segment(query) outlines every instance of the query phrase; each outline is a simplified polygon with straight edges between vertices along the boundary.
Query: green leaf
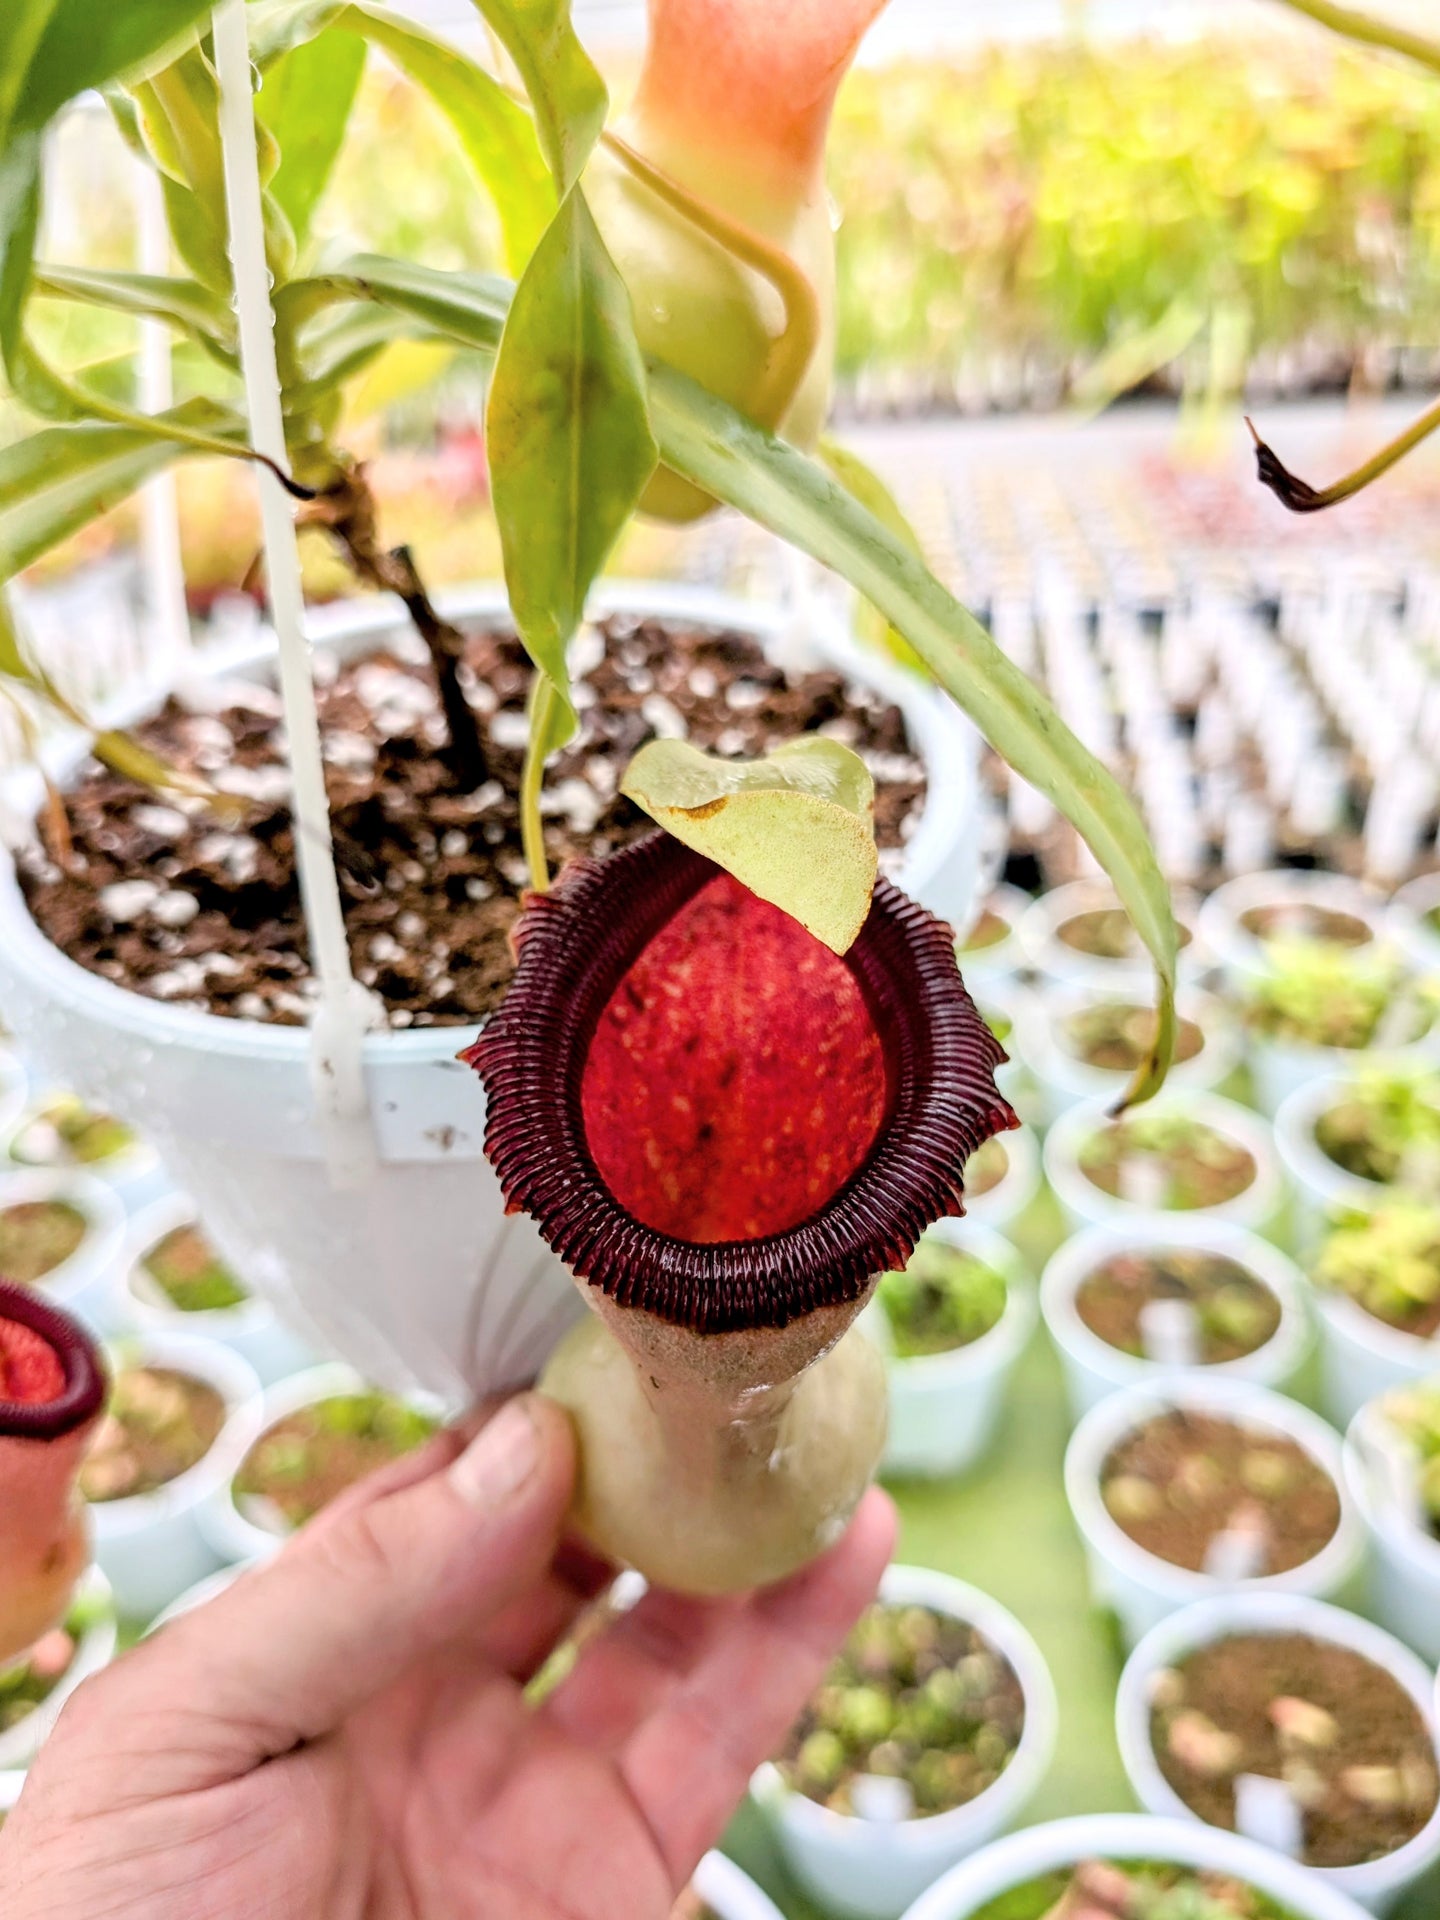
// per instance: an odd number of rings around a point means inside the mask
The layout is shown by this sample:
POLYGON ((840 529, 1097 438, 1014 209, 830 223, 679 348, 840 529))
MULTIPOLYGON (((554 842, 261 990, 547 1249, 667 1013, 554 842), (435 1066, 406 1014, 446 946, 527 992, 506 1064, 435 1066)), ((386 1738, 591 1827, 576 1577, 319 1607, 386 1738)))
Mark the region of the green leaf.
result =
POLYGON ((811 734, 781 746, 762 759, 749 762, 715 759, 685 741, 654 740, 637 752, 621 783, 621 790, 677 839, 726 869, 754 893, 791 915, 834 951, 843 955, 853 943, 868 916, 879 865, 873 830, 874 782, 860 757, 835 740, 811 734))
POLYGON ((35 291, 42 294, 166 321, 190 337, 234 360, 236 348, 233 314, 227 303, 198 282, 177 277, 41 265, 35 268, 35 291))
POLYGON ((18 133, 0 151, 0 357, 14 385, 25 306, 30 288, 33 257, 39 219, 41 175, 41 141, 38 133, 18 133))
POLYGON ((37 131, 70 99, 90 88, 97 88, 144 63, 191 31, 210 12, 211 0, 114 0, 114 4, 96 4, 96 0, 7 0, 0 12, 0 146, 12 131, 37 131))
MULTIPOLYGON (((330 29, 360 37, 380 47, 390 60, 429 95, 453 127, 469 165, 496 205, 510 271, 519 274, 556 209, 557 196, 538 142, 534 120, 484 68, 447 43, 389 9, 352 0, 281 0, 281 4, 257 7, 251 48, 266 77, 261 97, 263 111, 272 74, 322 33, 328 38, 330 29)), ((281 133, 282 165, 276 183, 284 176, 286 139, 281 133)))
MULTIPOLYGON (((917 557, 923 560, 923 549, 918 536, 887 485, 859 456, 830 437, 822 435, 816 454, 838 482, 917 557)), ((922 661, 900 632, 867 600, 861 599, 857 624, 862 638, 885 651, 908 669, 924 671, 922 661)))
POLYGON ((573 726, 565 651, 583 615, 586 596, 656 466, 656 449, 646 413, 644 372, 626 292, 578 189, 568 194, 515 291, 492 379, 486 414, 493 496, 511 605, 525 648, 564 701, 562 740, 573 726))
POLYGON ((365 62, 365 45, 352 34, 328 31, 286 53, 266 72, 256 102, 256 114, 274 137, 281 159, 268 188, 292 227, 298 243, 302 242, 340 151, 365 62))
POLYGON ((498 350, 514 287, 498 276, 443 272, 379 256, 361 255, 346 260, 331 272, 293 282, 277 294, 277 309, 291 306, 305 313, 317 313, 333 301, 369 300, 420 319, 437 334, 491 354, 498 350))
MULTIPOLYGON (((149 477, 192 450, 153 431, 99 423, 49 427, 0 450, 0 581, 12 576, 69 535, 124 499, 149 477)), ((207 432, 238 427, 238 422, 211 402, 202 399, 189 401, 159 417, 164 423, 207 432)))
POLYGON ((603 127, 609 100, 605 84, 575 33, 571 20, 570 0, 472 0, 514 61, 535 112, 542 149, 562 195, 574 186, 603 127))
POLYGON ((1160 1015, 1155 1053, 1138 1073, 1126 1099, 1145 1099, 1162 1084, 1173 1050, 1177 936, 1168 889, 1133 803, 1103 766, 1073 735, 1033 684, 897 537, 804 455, 757 427, 675 371, 653 363, 649 367, 651 415, 664 464, 838 572, 876 605, 907 639, 934 675, 1013 769, 1046 795, 1077 828, 1114 884, 1157 968, 1160 1015))

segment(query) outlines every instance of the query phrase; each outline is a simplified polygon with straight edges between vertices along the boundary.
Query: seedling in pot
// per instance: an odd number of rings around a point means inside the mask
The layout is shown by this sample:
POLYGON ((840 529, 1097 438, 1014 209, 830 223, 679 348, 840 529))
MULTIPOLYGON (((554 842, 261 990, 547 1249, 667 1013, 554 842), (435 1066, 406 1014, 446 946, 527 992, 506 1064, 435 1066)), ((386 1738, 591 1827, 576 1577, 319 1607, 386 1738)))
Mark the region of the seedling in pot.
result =
POLYGON ((1344 1215, 1333 1225, 1322 1246, 1313 1271, 1317 1285, 1345 1295, 1367 1313, 1386 1324, 1423 1339, 1440 1332, 1440 1207, 1420 1200, 1396 1196, 1374 1212, 1344 1215))
POLYGON ((1335 1535, 1341 1516, 1339 1494, 1331 1477, 1296 1441, 1282 1434, 1251 1429, 1226 1417, 1176 1408, 1151 1417, 1122 1439, 1103 1462, 1100 1491, 1110 1517, 1137 1545, 1174 1566, 1231 1580, 1287 1572, 1312 1559, 1335 1535))
POLYGON ((156 1491, 196 1465, 209 1452, 226 1420, 226 1407, 220 1392, 208 1382, 170 1367, 143 1365, 122 1366, 114 1379, 104 1415, 95 1433, 80 1478, 81 1491, 93 1504, 126 1499, 156 1491))
POLYGON ((1277 943, 1270 952, 1271 969, 1255 979, 1243 1014, 1248 1028, 1261 1039, 1297 1046, 1348 1050, 1398 1048, 1413 1044, 1433 1027, 1437 1008, 1435 991, 1429 983, 1407 980, 1398 964, 1382 956, 1368 956, 1317 943, 1277 943))
POLYGON ((251 1296, 216 1252, 201 1229, 192 1223, 173 1228, 145 1253, 140 1264, 175 1309, 184 1312, 224 1312, 244 1304, 251 1296))
POLYGON ((234 1498, 239 1509, 252 1523, 282 1534, 302 1525, 362 1476, 417 1448, 436 1430, 437 1420, 393 1396, 374 1390, 333 1396, 307 1405, 277 1421, 255 1441, 234 1477, 234 1498))
POLYGON ((1148 1114, 1143 1111, 1097 1128, 1079 1150, 1079 1170, 1101 1191, 1151 1208, 1182 1211, 1219 1206, 1244 1192, 1256 1180, 1256 1162, 1247 1148, 1207 1123, 1174 1113, 1148 1114))
POLYGON ((1339 1094, 1314 1123, 1315 1142, 1332 1162, 1354 1177, 1390 1186, 1398 1186, 1422 1196, 1440 1198, 1440 1079, 1431 1074, 1370 1072, 1339 1094))
POLYGON ((924 1607, 879 1604, 865 1613, 776 1763, 789 1786, 834 1811, 868 1817, 880 1781, 897 1783, 902 1790, 886 1796, 904 1816, 921 1818, 967 1804, 997 1780, 1017 1748, 1024 1728, 1025 1702, 1020 1682, 1006 1659, 967 1623, 924 1607))
POLYGON ((1012 1888, 974 1910, 966 1920, 1295 1920, 1293 1913, 1254 1888, 1219 1871, 1203 1871, 1156 1862, 1114 1862, 1095 1860, 1052 1872, 1012 1888))
POLYGON ((1005 1311, 1007 1292, 1005 1277, 975 1255, 931 1236, 923 1238, 904 1269, 882 1275, 876 1293, 894 1356, 900 1359, 953 1351, 975 1342, 996 1325, 1005 1311))
MULTIPOLYGON (((1133 924, 1123 909, 1118 906, 1088 909, 1062 920, 1055 930, 1056 940, 1072 950, 1102 960, 1135 961, 1141 958, 1143 951, 1135 935, 1133 924)), ((1177 944, 1180 951, 1188 947, 1193 936, 1183 924, 1177 929, 1177 944)))
POLYGON ((136 1147, 135 1134, 122 1122, 109 1115, 89 1109, 74 1096, 60 1096, 37 1111, 12 1137, 9 1148, 10 1158, 20 1165, 40 1167, 81 1167, 103 1169, 104 1164, 136 1147))
POLYGON ((1151 1736, 1160 1771, 1193 1812, 1213 1826, 1237 1828, 1237 1785, 1250 1776, 1283 1782, 1300 1816, 1301 1860, 1314 1868, 1339 1868, 1376 1860, 1406 1844, 1428 1824, 1440 1794, 1433 1737, 1412 1697, 1387 1670, 1352 1648, 1302 1633, 1238 1632, 1200 1648, 1153 1676, 1151 1736))
POLYGON ((0 1275, 15 1283, 29 1286, 40 1282, 70 1259, 83 1243, 89 1227, 84 1215, 69 1202, 56 1199, 22 1200, 0 1207, 0 1275))
POLYGON ((1321 945, 1334 948, 1351 949, 1371 944, 1374 938, 1372 929, 1361 917, 1308 900, 1297 899, 1250 907, 1241 912, 1239 919, 1244 929, 1262 942, 1289 945, 1321 945))
POLYGON ((1227 1256, 1201 1249, 1167 1248, 1118 1252, 1086 1274, 1074 1294, 1075 1311, 1089 1330, 1112 1347, 1136 1357, 1158 1359, 1147 1323, 1157 1305, 1178 1305, 1188 1308, 1193 1329, 1193 1365, 1227 1364, 1254 1352, 1274 1336, 1281 1321, 1281 1304, 1271 1290, 1248 1269, 1227 1256))
POLYGON ((1413 1493, 1406 1504, 1412 1507, 1416 1518, 1430 1533, 1440 1540, 1440 1383, 1431 1381, 1392 1390, 1379 1403, 1385 1421, 1402 1442, 1409 1457, 1398 1465, 1401 1472, 1409 1471, 1413 1493))

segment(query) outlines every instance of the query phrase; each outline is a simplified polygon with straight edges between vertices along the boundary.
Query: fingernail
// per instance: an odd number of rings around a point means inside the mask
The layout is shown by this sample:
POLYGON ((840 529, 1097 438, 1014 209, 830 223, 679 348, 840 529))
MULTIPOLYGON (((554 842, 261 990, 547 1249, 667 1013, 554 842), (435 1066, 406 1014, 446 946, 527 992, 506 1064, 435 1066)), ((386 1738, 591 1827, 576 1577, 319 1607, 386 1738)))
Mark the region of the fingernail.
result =
POLYGON ((475 1438, 449 1469, 451 1483, 464 1500, 479 1508, 492 1509, 509 1501, 532 1476, 540 1460, 539 1435, 527 1395, 509 1401, 475 1438))

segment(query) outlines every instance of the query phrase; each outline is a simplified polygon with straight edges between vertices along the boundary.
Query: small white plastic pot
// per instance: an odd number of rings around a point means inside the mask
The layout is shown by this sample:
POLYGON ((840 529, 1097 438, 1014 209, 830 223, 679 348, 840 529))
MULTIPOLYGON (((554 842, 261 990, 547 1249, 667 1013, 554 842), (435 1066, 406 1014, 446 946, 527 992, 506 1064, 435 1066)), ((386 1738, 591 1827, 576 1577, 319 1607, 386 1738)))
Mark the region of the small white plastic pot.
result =
POLYGON ((91 1177, 111 1189, 128 1210, 144 1206, 165 1191, 168 1181, 159 1155, 153 1146, 137 1138, 131 1145, 105 1159, 81 1164, 36 1162, 23 1158, 17 1150, 27 1131, 57 1096, 55 1089, 31 1095, 0 1135, 0 1172, 73 1171, 91 1177))
MULTIPOLYGON (((1134 953, 1119 959, 1104 958, 1073 947, 1060 938, 1060 927, 1082 913, 1115 908, 1120 904, 1107 881, 1081 878, 1045 892, 1032 903, 1020 921, 1019 934, 1028 963, 1049 981, 1088 986, 1104 991, 1149 989, 1154 979, 1154 964, 1136 936, 1134 953)), ((1195 978, 1206 963, 1197 937, 1198 915, 1193 903, 1178 895, 1173 902, 1177 922, 1190 937, 1178 956, 1181 978, 1195 978)))
POLYGON ((1264 1113, 1273 1117, 1288 1100, 1319 1082, 1351 1074, 1359 1067, 1399 1073, 1432 1070, 1437 1066, 1436 1035, 1433 1024, 1420 1037, 1405 1045, 1382 1048, 1347 1049, 1304 1045, 1248 1033, 1245 1044, 1255 1104, 1264 1113))
POLYGON ((255 1293, 233 1308, 208 1311, 185 1311, 176 1307, 145 1266, 148 1255, 173 1230, 197 1224, 197 1211, 186 1197, 172 1194, 153 1203, 133 1220, 129 1243, 133 1254, 121 1270, 109 1305, 106 1332, 185 1333, 215 1341, 241 1355, 254 1369, 262 1385, 267 1385, 314 1365, 316 1356, 300 1335, 287 1326, 267 1299, 255 1293))
POLYGON ((1315 1290, 1322 1363, 1322 1399, 1327 1416, 1342 1429, 1364 1405, 1390 1388, 1410 1382, 1440 1370, 1440 1338, 1420 1338, 1375 1318, 1348 1296, 1331 1288, 1315 1290))
POLYGON ((692 1877, 692 1887, 717 1920, 784 1920, 780 1911, 755 1882, 724 1854, 713 1850, 701 1859, 692 1877))
POLYGON ((887 1355, 889 1426, 881 1472, 892 1476, 941 1477, 965 1472, 983 1453, 994 1434, 1007 1384, 1033 1330, 1036 1314, 1033 1280, 1016 1248, 995 1231, 969 1218, 940 1221, 926 1235, 963 1250, 1003 1275, 1006 1285, 1005 1307, 998 1322, 980 1338, 951 1352, 900 1358, 889 1352, 888 1324, 878 1303, 869 1307, 864 1324, 887 1355))
MULTIPOLYGON (((1129 1074, 1091 1066, 1068 1047, 1064 1034, 1070 1017, 1111 1001, 1148 1000, 1149 988, 1135 994, 1086 986, 1058 986, 1042 994, 1029 994, 1015 1011, 1016 1051, 1039 1091, 1042 1122, 1049 1126, 1071 1107, 1082 1102, 1111 1102, 1124 1090, 1129 1074)), ((1178 1013, 1199 1027, 1205 1042, 1194 1058, 1172 1066, 1165 1086, 1178 1092, 1211 1089, 1220 1084, 1237 1065, 1241 1052, 1237 1024, 1218 1000, 1197 990, 1182 991, 1177 1000, 1178 1013)))
POLYGON ((1161 1862, 1232 1877, 1268 1896, 1296 1920, 1364 1920, 1364 1911, 1346 1894, 1326 1884, 1307 1869, 1238 1836, 1191 1821, 1166 1820, 1138 1814, 1102 1814, 1064 1819, 1013 1833, 949 1872, 913 1904, 903 1920, 968 1920, 1002 1895, 1042 1876, 1093 1859, 1128 1863, 1161 1862))
POLYGON ((0 1823, 14 1809, 26 1779, 26 1771, 21 1769, 0 1771, 0 1823))
POLYGON ((223 1398, 227 1418, 209 1451, 189 1469, 152 1492, 90 1504, 96 1559, 114 1588, 118 1611, 129 1620, 148 1621, 221 1563, 198 1526, 197 1512, 219 1487, 225 1486, 260 1429, 261 1388, 252 1367, 231 1349, 190 1334, 162 1333, 136 1336, 116 1344, 110 1355, 112 1368, 133 1365, 166 1368, 195 1378, 214 1388, 223 1398))
POLYGON ((1241 1379, 1215 1377, 1210 1372, 1173 1374, 1147 1384, 1120 1390, 1091 1409, 1076 1427, 1065 1456, 1064 1477, 1067 1499, 1084 1543, 1094 1600, 1116 1612, 1126 1644, 1131 1646, 1160 1621, 1190 1603, 1228 1591, 1272 1591, 1328 1598, 1339 1592, 1358 1567, 1364 1548, 1364 1529, 1344 1479, 1339 1435, 1309 1410, 1275 1392, 1241 1379), (1124 1438, 1152 1418, 1177 1408, 1236 1422, 1262 1435, 1284 1436, 1299 1445, 1333 1480, 1340 1503, 1337 1531, 1307 1562, 1285 1572, 1255 1577, 1229 1585, 1213 1575, 1173 1565, 1141 1547, 1111 1518, 1101 1491, 1102 1472, 1111 1454, 1124 1438))
POLYGON ((1440 1543, 1422 1522, 1414 1485, 1419 1465, 1412 1446, 1387 1420, 1382 1396, 1361 1409, 1349 1425, 1344 1448, 1344 1466, 1348 1487, 1366 1526, 1371 1548, 1369 1597, 1372 1611, 1387 1629, 1432 1665, 1440 1664, 1440 1543))
MULTIPOLYGON (((1235 1141, 1249 1153, 1255 1165, 1255 1176, 1245 1189, 1222 1203, 1205 1209, 1185 1209, 1183 1217, 1224 1222, 1259 1230, 1274 1218, 1284 1198, 1284 1183, 1268 1126, 1256 1114, 1228 1099, 1206 1092, 1162 1094, 1137 1112, 1143 1116, 1175 1115, 1199 1122, 1235 1141)), ((1072 1232, 1089 1225, 1117 1225, 1147 1217, 1169 1219, 1180 1215, 1148 1209, 1096 1186, 1080 1168, 1080 1151, 1095 1130, 1107 1124, 1109 1113, 1105 1102, 1073 1106, 1057 1120, 1046 1138, 1043 1157, 1045 1172, 1072 1232)))
POLYGON ((246 1570, 246 1564, 225 1565, 187 1589, 151 1621, 146 1630, 146 1637, 157 1632, 168 1623, 189 1613, 217 1598, 231 1587, 246 1570))
MULTIPOLYGON (((1296 1634, 1349 1649, 1390 1674, 1413 1700, 1434 1745, 1435 1735, 1434 1683, 1429 1669, 1393 1635, 1341 1608, 1292 1594, 1250 1593, 1220 1597, 1192 1605, 1159 1624, 1134 1649, 1123 1671, 1117 1695, 1116 1726, 1122 1760, 1133 1791, 1149 1814, 1199 1821, 1199 1817, 1167 1781, 1157 1761, 1151 1739, 1151 1684, 1155 1673, 1178 1664, 1198 1650, 1237 1635, 1296 1634)), ((1309 1869, 1320 1881, 1349 1895, 1374 1914, 1385 1914, 1411 1884, 1440 1857, 1440 1808, 1439 1804, 1423 1828, 1408 1843, 1379 1859, 1344 1867, 1309 1869)))
POLYGON ((844 1920, 894 1920, 940 1873, 1014 1823, 1040 1783, 1052 1759, 1058 1724, 1057 1700, 1049 1671, 1031 1636, 1005 1608, 971 1586, 929 1569, 892 1565, 882 1580, 879 1597, 885 1603, 927 1607, 971 1624, 1011 1664, 1025 1695, 1025 1718, 1020 1743, 1000 1778, 969 1804, 944 1813, 896 1822, 873 1821, 838 1813, 789 1788, 773 1763, 762 1766, 752 1780, 751 1793, 770 1818, 787 1865, 813 1898, 844 1920))
POLYGON ((1227 1257, 1251 1273, 1274 1295, 1280 1306, 1280 1323, 1269 1340, 1240 1359, 1197 1369, 1204 1378, 1236 1378, 1282 1390, 1293 1380, 1311 1347, 1311 1333, 1303 1275, 1285 1255, 1254 1233, 1227 1223, 1169 1213, 1121 1225, 1088 1228, 1064 1242, 1048 1263, 1041 1278, 1040 1305, 1046 1327, 1060 1358, 1073 1417, 1077 1420, 1114 1391, 1156 1380, 1174 1370, 1115 1348, 1092 1331, 1077 1312, 1076 1296, 1085 1277, 1117 1255, 1185 1250, 1227 1257))
MULTIPOLYGON (((216 1558, 227 1563, 245 1563, 269 1557, 291 1536, 260 1524, 248 1517, 236 1502, 233 1480, 251 1446, 276 1423, 315 1403, 342 1396, 374 1391, 374 1384, 342 1363, 326 1363, 278 1382, 264 1393, 258 1404, 258 1415, 244 1447, 231 1458, 225 1478, 212 1486, 198 1516, 201 1531, 216 1558)), ((440 1417, 439 1403, 412 1396, 411 1402, 440 1417)))
POLYGON ((1030 896, 1015 887, 1001 883, 978 903, 969 923, 972 928, 987 910, 1005 923, 1008 933, 982 948, 965 949, 963 933, 957 944, 957 953, 963 978, 974 996, 982 998, 990 983, 1009 981, 1027 965, 1026 953, 1019 931, 1020 920, 1033 904, 1030 896))
MULTIPOLYGON (((80 1640, 68 1670, 44 1701, 17 1724, 0 1734, 0 1773, 29 1768, 55 1724, 66 1701, 87 1677, 105 1667, 114 1656, 117 1639, 117 1623, 109 1585, 99 1568, 91 1566, 76 1590, 76 1598, 95 1602, 96 1617, 80 1640)), ((0 1811, 6 1808, 0 1799, 0 1811)))
POLYGON ((1440 931, 1428 922, 1428 915, 1440 907, 1440 872, 1432 872, 1421 876, 1400 888, 1393 896, 1386 911, 1385 924, 1388 937, 1419 973, 1440 974, 1440 931))
POLYGON ((1353 1074, 1333 1073, 1312 1080, 1282 1101, 1274 1115, 1274 1142, 1292 1187, 1292 1223, 1298 1245, 1307 1252, 1315 1245, 1329 1216, 1339 1212, 1369 1212, 1384 1202, 1391 1190, 1385 1183, 1362 1178, 1345 1171, 1323 1152, 1316 1138, 1317 1123, 1355 1084, 1353 1074))
POLYGON ((37 1285, 47 1298, 95 1326, 103 1325, 105 1302, 123 1257, 126 1229, 125 1211, 111 1188, 86 1174, 64 1170, 0 1173, 0 1209, 37 1202, 64 1202, 84 1217, 87 1232, 73 1254, 43 1277, 37 1285))
POLYGON ((991 1027, 1008 1022, 1008 1032, 997 1036, 1006 1050, 1007 1060, 995 1070, 996 1086, 1027 1125, 1039 1124, 1042 1119, 1039 1097, 1033 1078, 1018 1052, 1018 1030, 1032 996, 1030 989, 1017 980, 997 976, 976 982, 971 994, 982 1017, 991 1027))
POLYGON ((1346 914, 1364 923, 1373 942, 1383 941, 1386 931, 1383 898, 1372 888, 1342 875, 1322 871, 1278 869, 1239 876, 1216 889, 1200 907, 1198 929, 1207 951, 1232 989, 1241 989, 1269 970, 1266 942, 1244 926, 1244 916, 1256 909, 1276 906, 1315 909, 1346 914))

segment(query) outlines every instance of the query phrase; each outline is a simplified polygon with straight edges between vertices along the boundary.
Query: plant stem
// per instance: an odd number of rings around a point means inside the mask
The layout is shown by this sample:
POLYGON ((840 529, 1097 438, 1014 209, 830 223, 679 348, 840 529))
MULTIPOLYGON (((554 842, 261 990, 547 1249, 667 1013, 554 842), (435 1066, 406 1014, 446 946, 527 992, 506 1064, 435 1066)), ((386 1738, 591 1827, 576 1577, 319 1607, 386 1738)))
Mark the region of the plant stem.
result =
POLYGON ((1258 477, 1290 511, 1301 514, 1319 511, 1351 498, 1399 462, 1407 454, 1440 427, 1440 401, 1435 403, 1403 432, 1355 470, 1323 489, 1317 489, 1290 472, 1259 434, 1247 415, 1246 423, 1255 442, 1258 477))
POLYGON ((336 482, 318 495, 300 518, 300 525, 322 525, 333 537, 356 576, 367 585, 397 594, 429 651, 447 727, 449 746, 447 757, 456 780, 464 791, 473 791, 487 779, 488 765, 478 718, 466 697, 459 673, 466 645, 461 631, 436 613, 407 545, 385 550, 378 543, 375 502, 361 467, 344 471, 336 482))
POLYGON ((523 853, 529 869, 531 889, 539 894, 548 891, 549 875, 539 803, 544 771, 545 745, 553 716, 555 689, 547 675, 537 669, 533 677, 527 715, 529 731, 520 792, 520 817, 523 853))
POLYGON ((1332 0, 1280 0, 1282 4, 1341 35, 1358 43, 1397 52, 1414 60, 1440 74, 1440 43, 1389 22, 1380 20, 1360 10, 1337 4, 1332 0))

